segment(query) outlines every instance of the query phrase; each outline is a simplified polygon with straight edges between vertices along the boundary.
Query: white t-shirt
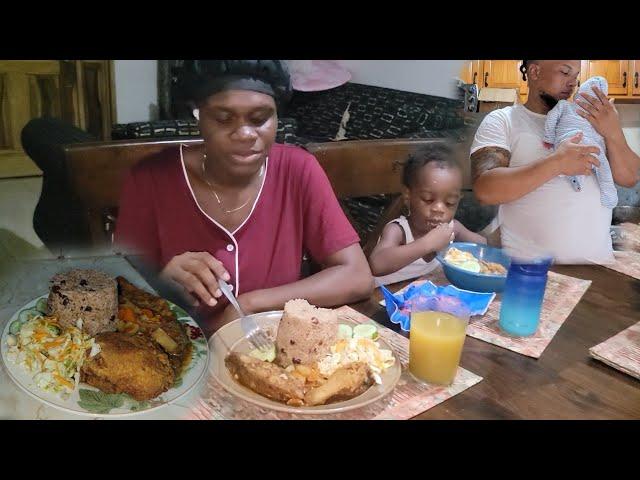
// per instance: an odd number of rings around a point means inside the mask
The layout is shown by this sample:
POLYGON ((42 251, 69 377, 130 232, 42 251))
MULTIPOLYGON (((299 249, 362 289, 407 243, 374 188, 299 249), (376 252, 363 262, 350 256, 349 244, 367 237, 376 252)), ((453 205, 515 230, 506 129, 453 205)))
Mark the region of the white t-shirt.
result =
MULTIPOLYGON (((612 240, 610 234, 612 210, 601 205, 599 188, 595 176, 586 177, 583 182, 583 191, 575 192, 566 176, 558 176, 517 200, 499 206, 497 222, 500 227, 502 246, 510 252, 526 255, 547 253, 553 256, 556 263, 613 263, 612 240)), ((510 167, 523 166, 549 155, 551 151, 544 148, 543 140, 546 115, 534 113, 519 104, 490 112, 483 120, 475 136, 470 153, 489 146, 504 148, 511 153, 510 167)))

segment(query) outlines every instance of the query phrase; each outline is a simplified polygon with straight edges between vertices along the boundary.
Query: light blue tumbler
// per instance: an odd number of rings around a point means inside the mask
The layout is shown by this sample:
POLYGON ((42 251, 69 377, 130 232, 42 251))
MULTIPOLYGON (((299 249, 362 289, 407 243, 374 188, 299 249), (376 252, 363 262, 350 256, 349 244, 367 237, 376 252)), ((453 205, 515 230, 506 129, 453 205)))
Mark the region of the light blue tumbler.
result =
POLYGON ((500 313, 499 326, 505 332, 514 336, 529 336, 534 334, 538 328, 549 269, 552 262, 551 258, 546 257, 538 260, 520 260, 512 258, 503 293, 500 313))

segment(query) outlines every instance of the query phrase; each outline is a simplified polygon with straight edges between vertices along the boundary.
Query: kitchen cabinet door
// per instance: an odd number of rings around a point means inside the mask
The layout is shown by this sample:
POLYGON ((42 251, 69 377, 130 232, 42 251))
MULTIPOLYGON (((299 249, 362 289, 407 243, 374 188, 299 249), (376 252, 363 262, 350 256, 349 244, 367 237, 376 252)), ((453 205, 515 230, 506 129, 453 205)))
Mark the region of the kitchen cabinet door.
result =
POLYGON ((480 86, 481 79, 483 72, 483 60, 468 60, 463 62, 463 65, 460 73, 460 77, 463 82, 469 84, 475 84, 480 86))
POLYGON ((594 76, 602 76, 607 79, 609 87, 609 96, 628 96, 629 87, 632 83, 629 66, 630 60, 587 60, 583 62, 587 68, 583 67, 584 75, 580 75, 583 81, 594 76))
POLYGON ((519 69, 522 63, 522 60, 484 60, 484 71, 480 87, 507 88, 513 88, 518 89, 522 103, 526 102, 528 94, 528 87, 526 81, 522 79, 522 74, 519 69))
POLYGON ((636 97, 640 97, 640 60, 630 60, 631 67, 630 72, 631 70, 631 87, 630 92, 632 96, 636 97))
POLYGON ((516 88, 521 91, 522 85, 522 77, 519 68, 521 64, 521 60, 484 60, 484 74, 481 86, 497 88, 516 88))

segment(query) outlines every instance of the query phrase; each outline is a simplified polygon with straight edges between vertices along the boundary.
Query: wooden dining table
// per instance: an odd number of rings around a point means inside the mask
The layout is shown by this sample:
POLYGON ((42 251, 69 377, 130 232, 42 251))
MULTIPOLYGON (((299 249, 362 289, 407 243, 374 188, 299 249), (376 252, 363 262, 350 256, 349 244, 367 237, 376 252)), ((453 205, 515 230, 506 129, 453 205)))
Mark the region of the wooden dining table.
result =
MULTIPOLYGON (((632 325, 640 320, 640 281, 602 266, 579 265, 575 266, 554 266, 551 271, 593 282, 538 360, 468 336, 466 336, 460 366, 484 378, 481 382, 413 418, 417 419, 640 419, 640 381, 590 357, 588 350, 632 325)), ((366 301, 351 305, 355 309, 387 327, 406 336, 397 325, 391 323, 384 308, 378 303, 383 297, 378 288, 372 297, 366 301)), ((411 282, 402 282, 388 287, 395 292, 411 282)))
MULTIPOLYGON (((588 350, 640 320, 640 281, 602 266, 555 266, 553 272, 593 281, 589 288, 538 359, 525 356, 486 342, 466 336, 460 366, 484 378, 480 382, 415 417, 423 419, 640 419, 640 381, 591 358, 588 350)), ((80 258, 43 258, 20 263, 20 268, 10 272, 0 270, 0 328, 23 305, 35 296, 46 293, 49 279, 53 273, 70 268, 96 268, 114 275, 122 275, 149 290, 155 289, 155 282, 133 260, 119 256, 80 258)), ((45 405, 22 391, 8 378, 3 366, 0 370, 0 419, 64 419, 83 418, 45 405)), ((209 380, 203 380, 199 388, 179 402, 149 413, 141 413, 132 418, 165 419, 191 419, 209 380)), ((378 289, 369 299, 349 306, 404 336, 398 326, 389 322, 385 309, 378 303, 382 297, 378 289)), ((391 291, 397 291, 409 282, 389 286, 391 291)))

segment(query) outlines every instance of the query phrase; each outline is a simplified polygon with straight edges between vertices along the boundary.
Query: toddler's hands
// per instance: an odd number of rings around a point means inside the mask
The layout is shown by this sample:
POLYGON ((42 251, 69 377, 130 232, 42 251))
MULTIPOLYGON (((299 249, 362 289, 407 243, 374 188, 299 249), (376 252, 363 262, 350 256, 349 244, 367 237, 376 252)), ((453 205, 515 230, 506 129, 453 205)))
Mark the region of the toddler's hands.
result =
POLYGON ((428 233, 423 238, 430 251, 438 251, 446 247, 450 242, 454 240, 455 235, 452 222, 447 224, 441 224, 434 228, 428 233))

